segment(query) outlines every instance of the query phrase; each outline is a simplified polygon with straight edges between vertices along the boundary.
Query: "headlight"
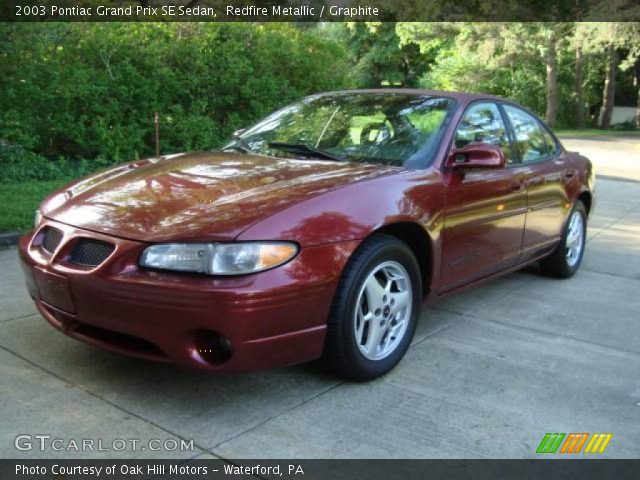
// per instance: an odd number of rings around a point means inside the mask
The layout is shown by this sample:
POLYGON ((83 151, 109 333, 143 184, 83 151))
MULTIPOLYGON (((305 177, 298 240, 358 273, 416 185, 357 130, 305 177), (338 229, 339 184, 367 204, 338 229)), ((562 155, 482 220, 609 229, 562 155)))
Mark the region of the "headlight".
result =
POLYGON ((34 223, 34 227, 37 228, 41 222, 42 218, 42 216, 39 210, 36 210, 35 215, 34 223))
POLYGON ((213 275, 237 275, 254 273, 281 265, 294 257, 299 250, 295 244, 284 242, 246 242, 244 243, 230 243, 208 244, 203 243, 167 244, 160 244, 149 247, 145 250, 140 260, 140 266, 178 271, 202 273, 213 275))

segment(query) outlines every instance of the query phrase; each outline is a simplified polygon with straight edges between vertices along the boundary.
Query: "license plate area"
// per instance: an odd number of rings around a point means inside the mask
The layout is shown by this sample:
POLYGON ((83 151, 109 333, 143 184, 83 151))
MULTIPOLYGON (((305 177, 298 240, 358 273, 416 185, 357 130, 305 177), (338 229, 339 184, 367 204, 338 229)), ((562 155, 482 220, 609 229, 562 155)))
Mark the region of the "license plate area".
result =
POLYGON ((34 267, 33 271, 34 275, 34 279, 38 289, 40 299, 54 307, 71 314, 75 314, 75 306, 72 297, 68 278, 57 274, 45 271, 38 267, 34 267))

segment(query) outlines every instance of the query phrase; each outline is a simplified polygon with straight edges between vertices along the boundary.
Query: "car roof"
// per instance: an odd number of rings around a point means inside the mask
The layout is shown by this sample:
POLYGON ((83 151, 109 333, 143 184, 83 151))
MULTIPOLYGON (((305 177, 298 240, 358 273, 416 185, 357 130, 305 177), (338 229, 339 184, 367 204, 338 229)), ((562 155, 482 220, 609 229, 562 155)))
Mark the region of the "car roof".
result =
POLYGON ((346 94, 371 93, 384 93, 401 94, 437 96, 453 98, 463 103, 468 103, 472 101, 485 99, 494 100, 506 100, 501 97, 493 95, 481 93, 474 93, 447 91, 443 91, 411 88, 371 88, 367 89, 356 89, 325 92, 317 95, 346 94))

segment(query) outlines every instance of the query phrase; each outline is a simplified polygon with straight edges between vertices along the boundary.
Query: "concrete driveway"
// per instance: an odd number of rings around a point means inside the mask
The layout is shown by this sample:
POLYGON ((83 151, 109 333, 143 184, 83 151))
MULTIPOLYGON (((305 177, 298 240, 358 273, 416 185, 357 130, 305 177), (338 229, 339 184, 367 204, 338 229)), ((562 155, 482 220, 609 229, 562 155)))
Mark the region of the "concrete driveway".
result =
POLYGON ((602 458, 639 458, 640 452, 640 140, 567 140, 565 145, 591 155, 598 166, 599 205, 590 221, 588 246, 582 269, 571 281, 547 279, 531 269, 496 280, 424 309, 414 344, 398 368, 382 379, 366 384, 346 383, 309 365, 239 376, 213 376, 109 354, 70 339, 54 330, 38 315, 24 290, 15 249, 0 251, 0 456, 7 458, 158 457, 287 458, 508 458, 535 457, 535 450, 546 432, 612 432, 613 438, 602 458), (49 434, 66 440, 88 438, 111 445, 113 439, 178 439, 194 439, 193 451, 126 450, 122 452, 16 451, 13 441, 18 434, 49 434))

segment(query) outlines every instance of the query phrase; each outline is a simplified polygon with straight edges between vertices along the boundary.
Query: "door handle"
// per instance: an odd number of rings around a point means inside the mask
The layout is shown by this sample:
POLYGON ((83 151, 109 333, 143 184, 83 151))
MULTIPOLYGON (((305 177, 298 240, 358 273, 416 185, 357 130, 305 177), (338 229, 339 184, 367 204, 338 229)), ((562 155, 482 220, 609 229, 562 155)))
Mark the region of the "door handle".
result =
POLYGON ((574 177, 575 173, 574 171, 570 170, 569 170, 564 173, 564 178, 566 179, 570 179, 574 177))
POLYGON ((523 190, 523 183, 519 182, 517 183, 513 183, 511 186, 511 190, 515 192, 518 192, 523 190))
POLYGON ((546 179, 542 176, 538 176, 532 178, 527 181, 527 185, 530 187, 536 187, 545 184, 546 179))

